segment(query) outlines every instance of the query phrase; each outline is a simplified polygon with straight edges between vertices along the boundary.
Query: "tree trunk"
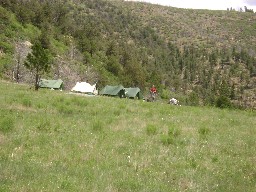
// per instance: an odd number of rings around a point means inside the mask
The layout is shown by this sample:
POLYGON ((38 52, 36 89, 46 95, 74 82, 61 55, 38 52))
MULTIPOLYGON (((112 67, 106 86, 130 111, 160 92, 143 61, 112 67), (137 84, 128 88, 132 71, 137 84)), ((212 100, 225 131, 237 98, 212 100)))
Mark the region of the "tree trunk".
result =
POLYGON ((38 91, 39 87, 39 74, 37 72, 35 79, 35 90, 38 91))
POLYGON ((16 75, 16 82, 19 83, 19 78, 20 74, 19 76, 20 70, 20 68, 21 56, 19 52, 17 62, 16 75))

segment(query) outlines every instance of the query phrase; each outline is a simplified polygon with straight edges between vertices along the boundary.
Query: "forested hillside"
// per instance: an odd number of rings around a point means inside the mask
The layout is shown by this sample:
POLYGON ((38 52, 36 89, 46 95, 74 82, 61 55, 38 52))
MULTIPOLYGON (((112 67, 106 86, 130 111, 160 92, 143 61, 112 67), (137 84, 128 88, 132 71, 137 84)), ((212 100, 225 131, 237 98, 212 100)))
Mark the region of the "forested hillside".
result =
POLYGON ((252 12, 222 11, 199 10, 181 9, 150 4, 121 1, 91 0, 84 1, 80 0, 0 0, 0 77, 18 82, 33 83, 32 75, 23 65, 27 55, 31 50, 31 45, 39 39, 44 48, 49 50, 51 57, 51 70, 42 77, 47 78, 61 78, 65 83, 65 88, 69 89, 78 81, 98 82, 99 88, 107 84, 122 84, 127 87, 138 86, 146 93, 149 87, 154 84, 158 87, 161 98, 166 99, 175 96, 183 103, 189 105, 216 105, 217 101, 230 105, 229 101, 239 107, 256 107, 256 14, 252 12))

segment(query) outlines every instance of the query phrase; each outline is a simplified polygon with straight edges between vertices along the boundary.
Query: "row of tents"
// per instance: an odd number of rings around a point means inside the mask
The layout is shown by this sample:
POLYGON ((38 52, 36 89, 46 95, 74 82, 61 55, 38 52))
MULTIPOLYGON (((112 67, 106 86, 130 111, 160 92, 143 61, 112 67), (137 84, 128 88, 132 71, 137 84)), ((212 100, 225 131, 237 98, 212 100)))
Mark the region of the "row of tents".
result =
MULTIPOLYGON (((113 86, 108 85, 103 88, 102 90, 98 91, 96 87, 96 83, 92 85, 90 83, 84 82, 77 82, 75 86, 71 89, 71 92, 76 93, 81 93, 91 95, 96 95, 111 96, 123 98, 132 98, 143 99, 143 96, 141 91, 138 87, 130 88, 126 88, 121 85, 113 86)), ((41 79, 39 83, 39 87, 43 88, 47 88, 57 90, 62 90, 64 87, 62 79, 54 80, 41 79)))
POLYGON ((117 96, 121 98, 134 98, 143 99, 143 96, 141 91, 138 87, 130 88, 125 88, 121 85, 116 86, 112 86, 106 85, 100 92, 99 90, 99 95, 112 96, 117 96))

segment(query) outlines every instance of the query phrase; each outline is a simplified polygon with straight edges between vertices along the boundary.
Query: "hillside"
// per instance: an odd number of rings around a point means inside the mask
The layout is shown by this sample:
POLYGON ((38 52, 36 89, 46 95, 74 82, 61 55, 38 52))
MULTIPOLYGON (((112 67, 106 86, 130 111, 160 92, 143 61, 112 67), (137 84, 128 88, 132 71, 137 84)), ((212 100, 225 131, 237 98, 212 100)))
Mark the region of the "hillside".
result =
POLYGON ((98 96, 92 97, 77 96, 64 92, 41 89, 37 92, 30 89, 28 85, 16 84, 0 80, 0 89, 4 90, 0 96, 0 191, 132 191, 242 191, 254 191, 256 182, 256 167, 255 163, 256 145, 255 141, 256 133, 255 111, 229 110, 205 107, 174 106, 165 104, 144 102, 137 100, 132 100, 98 96))
POLYGON ((92 83, 97 81, 100 88, 108 84, 122 84, 129 87, 137 86, 146 92, 153 83, 158 86, 161 98, 166 99, 175 96, 185 104, 190 105, 214 105, 219 98, 224 96, 237 106, 255 108, 256 84, 256 28, 255 24, 256 14, 248 12, 199 10, 181 9, 144 3, 121 1, 104 0, 88 1, 71 0, 61 1, 28 1, 10 0, 1 2, 1 8, 0 64, 0 74, 2 78, 29 83, 33 82, 31 74, 23 65, 26 55, 30 50, 30 46, 37 38, 41 39, 52 54, 52 68, 50 73, 44 75, 45 78, 62 78, 68 90, 78 81, 88 81, 92 83))
POLYGON ((145 3, 131 2, 120 3, 123 9, 129 9, 133 15, 135 15, 141 19, 144 26, 150 26, 162 37, 168 42, 172 42, 180 47, 189 44, 194 44, 199 46, 203 44, 210 45, 216 47, 225 47, 242 46, 253 49, 252 50, 255 57, 256 39, 255 34, 255 24, 256 14, 233 11, 222 11, 183 9, 163 6, 145 3))

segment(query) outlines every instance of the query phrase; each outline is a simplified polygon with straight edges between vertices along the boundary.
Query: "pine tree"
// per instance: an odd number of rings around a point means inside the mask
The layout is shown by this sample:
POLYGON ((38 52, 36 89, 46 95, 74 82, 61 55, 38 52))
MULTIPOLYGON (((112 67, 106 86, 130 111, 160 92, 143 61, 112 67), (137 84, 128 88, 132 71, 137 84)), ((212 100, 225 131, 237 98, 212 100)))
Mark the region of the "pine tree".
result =
POLYGON ((49 71, 50 67, 50 55, 48 50, 43 48, 40 42, 36 42, 32 47, 32 52, 28 54, 27 58, 24 64, 26 68, 30 70, 33 74, 35 76, 35 80, 34 84, 35 86, 35 90, 38 90, 39 88, 39 84, 40 76, 44 73, 49 71))

